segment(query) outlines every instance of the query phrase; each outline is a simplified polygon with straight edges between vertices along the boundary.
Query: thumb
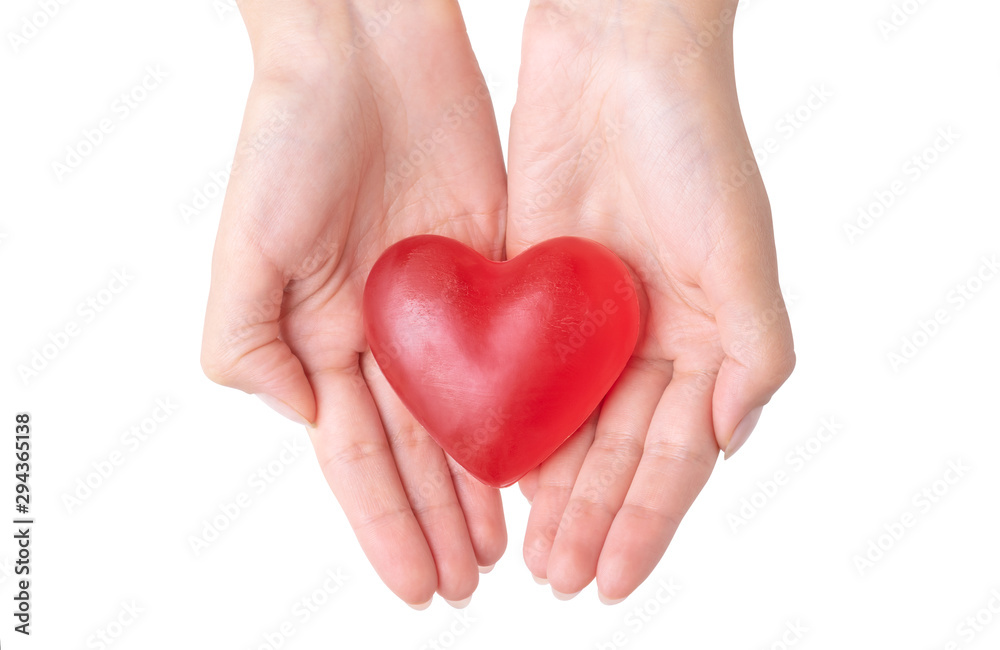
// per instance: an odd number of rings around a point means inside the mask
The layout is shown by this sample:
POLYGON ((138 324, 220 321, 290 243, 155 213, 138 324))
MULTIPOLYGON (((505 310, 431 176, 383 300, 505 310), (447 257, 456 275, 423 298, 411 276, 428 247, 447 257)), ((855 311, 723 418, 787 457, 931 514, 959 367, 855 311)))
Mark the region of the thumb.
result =
POLYGON ((701 278, 703 288, 714 309, 722 347, 725 355, 716 380, 713 396, 713 423, 718 444, 728 459, 744 444, 758 421, 763 407, 790 375, 796 363, 790 324, 778 281, 776 258, 769 208, 736 220, 737 226, 725 234, 725 240, 707 263, 701 278))
POLYGON ((279 321, 283 296, 283 274, 245 238, 234 234, 224 223, 219 232, 213 257, 211 284, 205 322, 201 355, 201 364, 206 375, 217 383, 255 394, 279 413, 300 424, 308 424, 315 420, 317 409, 313 392, 300 361, 279 337, 279 321))

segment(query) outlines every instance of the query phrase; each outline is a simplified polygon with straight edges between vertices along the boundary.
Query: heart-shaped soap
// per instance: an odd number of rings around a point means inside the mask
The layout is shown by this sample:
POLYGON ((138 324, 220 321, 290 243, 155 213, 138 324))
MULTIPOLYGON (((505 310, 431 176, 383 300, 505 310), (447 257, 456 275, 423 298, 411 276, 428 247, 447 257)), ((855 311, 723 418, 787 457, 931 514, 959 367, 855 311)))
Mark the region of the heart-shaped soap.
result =
POLYGON ((407 238, 389 247, 373 265, 364 290, 363 313, 367 341, 382 372, 408 410, 442 448, 483 483, 495 487, 509 486, 549 456, 590 416, 621 373, 635 346, 639 325, 639 308, 633 281, 624 263, 606 247, 585 238, 561 237, 539 243, 507 262, 493 262, 456 240, 431 234, 407 238))

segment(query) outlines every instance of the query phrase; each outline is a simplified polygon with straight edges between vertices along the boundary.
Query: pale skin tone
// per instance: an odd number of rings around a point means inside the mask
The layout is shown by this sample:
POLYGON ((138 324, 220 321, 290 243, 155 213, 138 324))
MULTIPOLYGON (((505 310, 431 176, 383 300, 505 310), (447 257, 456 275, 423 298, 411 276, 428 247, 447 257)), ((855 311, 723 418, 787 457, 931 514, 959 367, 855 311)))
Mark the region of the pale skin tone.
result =
POLYGON ((462 240, 492 259, 511 258, 533 243, 564 234, 602 241, 632 267, 639 290, 644 325, 633 358, 601 406, 568 442, 519 483, 532 504, 524 546, 525 563, 560 596, 573 594, 594 580, 606 603, 626 597, 650 574, 723 450, 733 454, 752 429, 754 416, 791 372, 794 361, 790 329, 778 285, 770 211, 739 113, 733 77, 730 18, 708 47, 691 49, 701 31, 736 5, 732 2, 582 0, 533 4, 526 20, 518 98, 512 118, 507 178, 491 107, 455 1, 247 2, 240 3, 254 49, 255 73, 216 245, 201 361, 212 380, 267 398, 280 412, 307 425, 321 467, 375 570, 401 600, 422 608, 435 593, 461 607, 477 586, 479 570, 497 562, 507 543, 499 493, 478 483, 446 456, 401 405, 374 363, 361 330, 360 299, 367 271, 384 248, 404 237, 433 232, 462 240), (392 18, 374 37, 357 39, 370 17, 392 18))
POLYGON ((565 446, 520 482, 532 505, 524 546, 525 562, 536 577, 548 579, 557 595, 573 595, 595 579, 606 602, 626 597, 650 574, 744 415, 766 402, 791 371, 794 362, 787 316, 778 286, 769 205, 758 174, 731 184, 732 174, 753 158, 737 103, 728 26, 707 48, 696 47, 698 34, 735 7, 735 3, 623 3, 581 0, 580 9, 552 27, 551 10, 561 3, 535 3, 526 20, 518 94, 511 125, 507 254, 512 257, 534 242, 571 233, 601 241, 625 260, 637 275, 645 326, 632 359, 596 414, 565 446))

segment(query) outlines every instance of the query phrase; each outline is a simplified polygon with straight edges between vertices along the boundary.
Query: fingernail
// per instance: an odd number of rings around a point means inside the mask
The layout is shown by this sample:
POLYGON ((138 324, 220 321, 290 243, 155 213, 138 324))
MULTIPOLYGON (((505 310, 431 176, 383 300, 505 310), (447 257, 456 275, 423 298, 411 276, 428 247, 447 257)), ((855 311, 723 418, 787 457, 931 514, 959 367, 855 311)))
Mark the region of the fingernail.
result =
POLYGON ((454 608, 458 609, 462 609, 468 606, 471 601, 472 595, 464 599, 457 601, 453 601, 445 599, 446 602, 454 608))
POLYGON ((549 581, 545 578, 541 578, 532 574, 532 577, 534 581, 538 584, 543 585, 548 585, 549 581))
POLYGON ((490 572, 494 569, 495 565, 495 563, 487 566, 480 566, 478 567, 479 573, 484 574, 486 574, 490 572))
POLYGON ((575 592, 567 594, 558 591, 553 588, 552 591, 553 595, 558 599, 562 601, 567 601, 572 599, 580 593, 580 591, 575 592))
POLYGON ((615 605, 624 602, 625 598, 614 599, 610 599, 603 595, 602 593, 598 592, 599 599, 603 604, 608 605, 615 605))
POLYGON ((308 420, 285 402, 266 393, 257 393, 256 396, 260 398, 264 403, 281 415, 298 424, 309 426, 310 424, 308 420))
POLYGON ((759 406, 749 412, 740 422, 735 429, 730 441, 725 452, 724 459, 728 459, 740 449, 749 437, 756 425, 761 415, 763 406, 759 406))
POLYGON ((433 597, 422 604, 414 604, 406 603, 415 610, 420 611, 426 610, 432 603, 433 597))

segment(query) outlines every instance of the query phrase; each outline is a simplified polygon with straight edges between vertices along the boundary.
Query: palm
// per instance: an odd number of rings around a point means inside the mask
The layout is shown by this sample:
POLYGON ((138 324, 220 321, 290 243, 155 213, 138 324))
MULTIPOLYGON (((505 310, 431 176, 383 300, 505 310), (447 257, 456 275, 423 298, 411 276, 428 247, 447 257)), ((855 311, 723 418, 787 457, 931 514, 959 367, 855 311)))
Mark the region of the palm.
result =
MULTIPOLYGON (((483 93, 484 83, 477 69, 461 60, 449 89, 423 87, 424 94, 399 95, 398 77, 362 76, 357 68, 350 69, 348 79, 332 81, 325 96, 304 98, 308 113, 281 145, 288 148, 277 157, 286 168, 273 170, 278 178, 301 178, 301 192, 283 206, 288 218, 278 219, 279 231, 272 234, 269 246, 273 246, 290 279, 283 297, 282 335, 311 372, 356 366, 360 354, 372 376, 378 375, 362 333, 361 298, 367 272, 383 250, 400 239, 417 234, 434 233, 458 239, 496 260, 502 253, 502 221, 506 200, 505 175, 490 106, 478 98, 479 110, 456 127, 451 120, 452 103, 483 93), (345 87, 353 89, 345 98, 345 87)), ((394 66, 395 75, 407 74, 394 66)))
MULTIPOLYGON (((241 361, 259 375, 283 373, 289 377, 281 398, 305 414, 315 395, 315 426, 310 431, 323 472, 345 510, 368 557, 385 582, 408 603, 420 603, 436 591, 449 600, 460 600, 472 593, 478 579, 477 564, 493 564, 506 543, 498 492, 469 479, 433 442, 401 404, 375 365, 362 331, 361 298, 368 271, 384 248, 409 235, 436 233, 459 239, 495 260, 501 257, 506 198, 506 177, 492 107, 461 24, 434 25, 445 33, 409 44, 389 35, 355 54, 351 63, 309 61, 310 78, 292 85, 259 74, 250 96, 243 128, 244 141, 255 144, 244 162, 239 151, 218 237, 221 246, 239 242, 268 270, 252 278, 268 286, 243 289, 261 296, 246 327, 236 329, 239 349, 250 351, 241 361), (301 371, 286 372, 288 364, 301 364, 301 371)), ((242 280, 218 281, 221 303, 242 280)), ((221 260, 213 273, 227 273, 221 260)), ((215 327, 211 309, 206 330, 215 327)))
POLYGON ((716 380, 730 350, 718 324, 718 272, 712 259, 720 253, 736 266, 745 261, 732 243, 746 232, 724 219, 731 200, 767 207, 762 186, 750 182, 733 194, 719 191, 719 184, 746 154, 746 138, 738 112, 720 115, 728 99, 685 81, 685 76, 646 51, 634 61, 621 33, 612 28, 577 39, 546 38, 528 16, 518 97, 511 124, 509 217, 506 238, 509 257, 540 240, 573 233, 605 243, 630 265, 636 276, 645 323, 631 361, 595 416, 521 485, 533 501, 524 557, 534 575, 548 578, 561 593, 575 593, 596 576, 601 593, 625 596, 647 576, 659 559, 685 511, 706 482, 720 451, 712 413, 716 380))

